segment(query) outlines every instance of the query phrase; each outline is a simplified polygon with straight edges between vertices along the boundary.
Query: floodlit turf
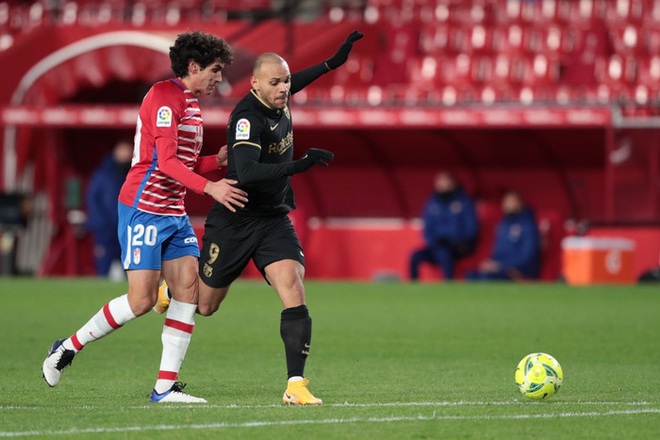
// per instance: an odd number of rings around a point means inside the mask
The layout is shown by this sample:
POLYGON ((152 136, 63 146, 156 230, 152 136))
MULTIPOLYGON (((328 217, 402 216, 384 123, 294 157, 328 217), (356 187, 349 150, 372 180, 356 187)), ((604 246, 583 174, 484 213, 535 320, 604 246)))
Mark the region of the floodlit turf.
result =
POLYGON ((407 439, 483 439, 576 438, 643 439, 660 438, 660 288, 656 286, 572 288, 553 284, 362 284, 310 282, 307 286, 309 306, 314 320, 313 350, 306 370, 311 390, 326 403, 321 407, 287 407, 279 404, 285 384, 284 357, 279 332, 279 300, 265 283, 238 282, 219 312, 211 318, 198 317, 195 334, 181 375, 191 394, 207 398, 210 404, 194 406, 156 405, 147 402, 159 363, 162 316, 151 313, 102 340, 88 346, 67 369, 59 386, 51 390, 41 379, 40 367, 51 341, 71 334, 108 300, 122 293, 126 285, 88 279, 18 280, 0 279, 0 373, 0 437, 200 439, 204 438, 407 439), (531 402, 519 394, 512 379, 515 367, 525 354, 541 350, 556 357, 564 369, 564 384, 559 393, 547 402, 531 402))

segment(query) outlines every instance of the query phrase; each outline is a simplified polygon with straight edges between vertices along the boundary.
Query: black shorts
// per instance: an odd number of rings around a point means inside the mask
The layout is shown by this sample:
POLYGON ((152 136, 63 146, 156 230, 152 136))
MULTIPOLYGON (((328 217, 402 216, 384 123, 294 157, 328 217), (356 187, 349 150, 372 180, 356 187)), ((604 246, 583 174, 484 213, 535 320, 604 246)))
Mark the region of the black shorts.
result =
POLYGON ((202 282, 214 288, 226 287, 239 277, 251 259, 265 278, 264 268, 274 262, 287 259, 296 260, 305 266, 305 259, 300 241, 287 214, 263 217, 250 217, 238 215, 229 211, 221 205, 215 204, 206 220, 199 266, 199 272, 202 282))

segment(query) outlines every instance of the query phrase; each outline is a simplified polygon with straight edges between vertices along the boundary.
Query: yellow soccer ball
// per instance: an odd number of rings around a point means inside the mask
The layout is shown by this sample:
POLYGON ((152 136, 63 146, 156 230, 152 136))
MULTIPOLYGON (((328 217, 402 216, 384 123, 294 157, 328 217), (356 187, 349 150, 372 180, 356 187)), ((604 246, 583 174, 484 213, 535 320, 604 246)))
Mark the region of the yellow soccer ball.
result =
POLYGON ((543 400, 552 397, 561 387, 563 380, 563 371, 561 366, 555 358, 548 354, 544 353, 533 353, 524 357, 518 365, 515 371, 515 381, 520 392, 525 396, 534 400, 543 400))

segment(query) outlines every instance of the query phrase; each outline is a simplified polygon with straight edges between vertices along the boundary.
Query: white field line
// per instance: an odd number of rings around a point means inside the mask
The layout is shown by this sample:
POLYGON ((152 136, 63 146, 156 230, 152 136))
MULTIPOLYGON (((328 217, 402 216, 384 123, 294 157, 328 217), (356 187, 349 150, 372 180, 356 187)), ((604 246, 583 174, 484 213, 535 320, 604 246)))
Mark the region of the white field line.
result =
POLYGON ((420 415, 412 417, 393 417, 343 418, 294 420, 288 421, 254 421, 238 423, 231 423, 223 422, 207 424, 175 425, 133 426, 121 427, 107 427, 59 430, 42 430, 7 432, 0 431, 0 437, 47 436, 132 432, 191 430, 212 430, 234 428, 244 428, 307 425, 363 423, 383 423, 417 421, 450 421, 473 420, 510 420, 541 419, 614 416, 621 415, 660 414, 660 409, 648 408, 630 410, 616 410, 601 412, 567 412, 552 414, 526 414, 491 416, 486 415, 464 416, 438 416, 434 413, 429 416, 420 415))
MULTIPOLYGON (((652 406, 660 403, 643 401, 623 402, 610 401, 606 402, 590 401, 543 401, 519 400, 521 401, 496 401, 492 402, 482 401, 467 401, 407 402, 361 403, 351 403, 347 402, 330 404, 324 404, 323 407, 352 407, 367 408, 390 407, 435 407, 470 406, 501 406, 524 405, 548 405, 552 406, 563 405, 571 406, 575 405, 598 406, 652 406)), ((188 408, 211 409, 254 409, 287 407, 283 404, 255 405, 234 405, 193 404, 185 405, 174 404, 168 405, 160 404, 142 405, 120 407, 124 409, 177 409, 188 408)), ((53 407, 37 406, 0 406, 0 411, 23 410, 40 410, 53 407)), ((81 406, 57 406, 57 409, 88 410, 95 410, 108 408, 89 405, 81 406)))

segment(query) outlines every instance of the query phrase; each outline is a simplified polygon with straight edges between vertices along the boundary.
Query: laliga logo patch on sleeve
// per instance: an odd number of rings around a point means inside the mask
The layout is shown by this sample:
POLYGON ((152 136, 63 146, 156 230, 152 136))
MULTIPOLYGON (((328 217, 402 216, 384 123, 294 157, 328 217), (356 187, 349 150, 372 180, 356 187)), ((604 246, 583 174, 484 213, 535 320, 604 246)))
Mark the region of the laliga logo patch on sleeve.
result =
POLYGON ((237 122, 236 127, 236 137, 235 135, 236 140, 248 140, 250 137, 250 123, 248 119, 242 118, 237 122))
POLYGON ((172 111, 168 106, 163 106, 158 109, 157 114, 156 127, 171 127, 172 123, 172 111))

